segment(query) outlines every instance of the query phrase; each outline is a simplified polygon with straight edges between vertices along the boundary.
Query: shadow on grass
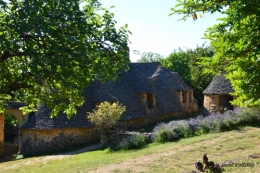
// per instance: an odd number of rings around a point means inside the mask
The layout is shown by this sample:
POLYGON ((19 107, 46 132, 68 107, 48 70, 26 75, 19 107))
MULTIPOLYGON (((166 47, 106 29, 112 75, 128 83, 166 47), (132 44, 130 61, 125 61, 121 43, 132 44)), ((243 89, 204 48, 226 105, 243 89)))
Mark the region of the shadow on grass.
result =
POLYGON ((36 157, 49 156, 69 155, 73 155, 82 153, 90 151, 93 151, 104 150, 105 148, 101 146, 100 139, 97 140, 85 143, 83 143, 79 145, 72 146, 65 148, 59 150, 46 152, 33 155, 29 155, 25 157, 22 155, 18 155, 16 159, 16 160, 20 159, 36 157))

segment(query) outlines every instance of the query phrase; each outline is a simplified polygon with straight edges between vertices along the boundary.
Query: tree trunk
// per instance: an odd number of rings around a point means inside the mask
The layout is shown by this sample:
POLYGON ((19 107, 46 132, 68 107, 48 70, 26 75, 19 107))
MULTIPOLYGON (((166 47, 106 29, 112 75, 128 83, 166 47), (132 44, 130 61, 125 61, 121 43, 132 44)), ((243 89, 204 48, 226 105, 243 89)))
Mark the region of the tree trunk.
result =
POLYGON ((110 142, 110 133, 109 129, 103 129, 103 132, 101 136, 101 145, 105 147, 109 146, 110 142))

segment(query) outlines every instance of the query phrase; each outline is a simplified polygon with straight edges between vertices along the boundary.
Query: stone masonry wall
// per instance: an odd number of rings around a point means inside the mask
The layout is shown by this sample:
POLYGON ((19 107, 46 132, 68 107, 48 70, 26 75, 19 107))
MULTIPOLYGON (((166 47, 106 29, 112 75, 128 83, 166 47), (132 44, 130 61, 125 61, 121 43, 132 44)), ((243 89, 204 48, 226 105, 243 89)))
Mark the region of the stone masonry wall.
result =
POLYGON ((138 127, 146 125, 148 123, 146 118, 135 118, 137 119, 132 119, 127 121, 123 121, 119 123, 119 127, 123 129, 129 129, 138 127))
MULTIPOLYGON (((21 132, 20 153, 26 156, 54 151, 57 151, 69 147, 96 140, 100 138, 100 131, 93 127, 91 128, 68 128, 56 129, 44 130, 26 129, 22 129, 21 132)), ((123 128, 133 128, 143 126, 148 124, 158 122, 166 119, 173 118, 181 117, 183 112, 176 112, 174 113, 170 113, 159 116, 155 120, 153 116, 144 118, 138 118, 125 121, 119 123, 119 126, 123 128)))
POLYGON ((197 113, 198 111, 198 102, 193 102, 192 105, 192 111, 193 113, 197 113))
POLYGON ((95 128, 64 128, 62 129, 41 130, 27 129, 23 129, 22 132, 20 154, 27 155, 31 155, 35 154, 48 152, 53 151, 55 151, 72 146, 73 146, 88 142, 98 139, 100 135, 99 131, 95 128))
POLYGON ((206 95, 205 93, 204 98, 204 115, 208 115, 212 113, 221 113, 220 104, 220 95, 206 95))
MULTIPOLYGON (((144 118, 139 118, 133 119, 126 121, 120 122, 119 126, 123 128, 132 128, 144 126, 151 123, 161 122, 161 121, 173 118, 178 118, 182 117, 183 113, 181 112, 175 112, 173 113, 168 113, 158 116, 154 117, 152 113, 146 117, 144 118)), ((152 111, 152 110, 153 109, 149 110, 152 111)))

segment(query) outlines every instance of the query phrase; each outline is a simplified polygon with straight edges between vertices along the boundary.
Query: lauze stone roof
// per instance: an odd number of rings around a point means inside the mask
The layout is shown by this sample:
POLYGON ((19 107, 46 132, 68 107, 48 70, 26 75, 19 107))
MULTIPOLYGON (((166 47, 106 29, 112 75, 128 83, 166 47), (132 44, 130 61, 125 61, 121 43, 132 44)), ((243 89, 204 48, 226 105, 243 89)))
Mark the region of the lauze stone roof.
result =
POLYGON ((27 123, 21 128, 40 129, 65 128, 66 127, 87 127, 94 126, 86 119, 87 112, 91 112, 95 108, 96 104, 106 101, 112 102, 117 101, 126 107, 126 112, 122 114, 120 121, 124 121, 148 116, 147 111, 147 107, 141 104, 141 100, 138 96, 138 94, 143 94, 154 93, 156 100, 156 107, 154 111, 157 116, 169 113, 180 112, 182 111, 182 107, 180 101, 178 92, 193 90, 188 86, 186 85, 178 73, 173 73, 164 67, 162 67, 160 63, 154 62, 152 63, 129 63, 129 71, 120 73, 116 82, 111 82, 101 83, 97 81, 91 83, 88 88, 86 88, 83 94, 85 102, 82 106, 77 109, 77 114, 70 119, 67 119, 66 115, 60 113, 57 118, 50 119, 49 114, 49 110, 43 105, 39 105, 37 112, 30 114, 27 123))
POLYGON ((203 94, 214 94, 223 95, 228 94, 232 92, 234 92, 233 87, 231 85, 230 81, 224 78, 226 77, 224 77, 225 73, 223 71, 220 75, 216 75, 211 82, 208 87, 204 90, 203 94))
POLYGON ((25 106, 25 104, 21 102, 18 102, 10 101, 6 103, 5 108, 15 108, 19 109, 21 107, 25 106))

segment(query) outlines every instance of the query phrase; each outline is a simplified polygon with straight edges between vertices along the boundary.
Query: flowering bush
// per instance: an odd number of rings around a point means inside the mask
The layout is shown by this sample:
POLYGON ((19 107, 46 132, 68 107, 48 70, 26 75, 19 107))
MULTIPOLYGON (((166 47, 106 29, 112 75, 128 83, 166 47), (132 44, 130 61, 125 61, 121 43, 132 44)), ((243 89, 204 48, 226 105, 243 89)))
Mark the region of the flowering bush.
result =
POLYGON ((137 149, 142 148, 149 143, 154 142, 158 142, 162 143, 172 141, 176 141, 182 138, 186 138, 200 135, 209 133, 213 133, 231 130, 248 125, 259 125, 260 121, 260 111, 251 109, 243 110, 238 108, 231 111, 227 111, 222 114, 213 114, 205 117, 199 116, 195 118, 191 118, 187 120, 178 120, 172 121, 168 123, 160 123, 156 126, 154 128, 152 133, 148 133, 144 134, 136 132, 136 133, 129 135, 121 140, 118 144, 116 148, 119 149, 137 149))
POLYGON ((178 139, 196 136, 208 133, 212 133, 225 131, 235 129, 242 126, 248 125, 252 125, 256 124, 260 122, 260 111, 252 109, 243 110, 239 108, 237 108, 232 111, 227 111, 222 114, 212 114, 206 117, 200 116, 186 120, 172 121, 168 123, 161 123, 156 126, 153 130, 153 140, 157 142, 164 142, 178 140, 178 139))

